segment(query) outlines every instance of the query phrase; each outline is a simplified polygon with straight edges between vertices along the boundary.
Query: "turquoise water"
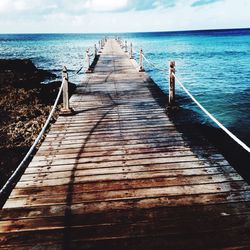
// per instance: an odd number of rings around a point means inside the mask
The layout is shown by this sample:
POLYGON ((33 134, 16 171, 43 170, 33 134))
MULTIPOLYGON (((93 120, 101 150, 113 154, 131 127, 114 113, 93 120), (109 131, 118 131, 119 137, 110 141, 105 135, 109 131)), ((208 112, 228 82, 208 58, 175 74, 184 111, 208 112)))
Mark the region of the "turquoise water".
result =
MULTIPOLYGON (((145 63, 146 70, 160 87, 167 93, 168 88, 166 79, 169 60, 176 60, 176 73, 186 86, 201 103, 206 108, 219 120, 227 127, 249 145, 250 141, 250 28, 244 30, 234 30, 212 31, 148 33, 118 34, 122 38, 132 42, 136 51, 143 47, 145 56, 166 71, 166 72, 159 71, 150 66, 145 63)), ((77 83, 83 78, 83 74, 77 75, 73 74, 84 64, 84 55, 85 51, 88 47, 93 48, 93 44, 98 42, 104 35, 100 34, 31 34, 27 35, 0 35, 0 58, 30 58, 38 67, 51 70, 60 76, 60 71, 63 65, 67 66, 70 73, 71 81, 77 83)), ((200 122, 214 126, 189 99, 181 89, 177 86, 177 94, 179 98, 180 105, 185 108, 190 109, 200 114, 200 122)))

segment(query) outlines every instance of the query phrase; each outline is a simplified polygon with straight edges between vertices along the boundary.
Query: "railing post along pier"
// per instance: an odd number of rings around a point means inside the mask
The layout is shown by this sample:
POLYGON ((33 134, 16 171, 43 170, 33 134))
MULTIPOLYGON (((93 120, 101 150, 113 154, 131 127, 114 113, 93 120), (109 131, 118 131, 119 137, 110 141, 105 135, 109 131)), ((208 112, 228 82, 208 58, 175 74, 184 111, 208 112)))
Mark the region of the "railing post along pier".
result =
POLYGON ((120 38, 119 43, 121 48, 123 48, 123 42, 120 38))
POLYGON ((175 101, 175 75, 174 77, 175 71, 175 61, 171 61, 169 65, 169 105, 173 105, 175 101))
POLYGON ((85 73, 92 73, 92 71, 90 67, 90 60, 89 49, 87 49, 86 52, 86 61, 87 69, 85 73))
POLYGON ((63 89, 63 110, 69 110, 69 100, 68 85, 68 75, 66 66, 64 66, 63 69, 62 73, 63 89))
POLYGON ((144 50, 140 49, 140 59, 139 72, 145 72, 143 64, 143 51, 144 50))
POLYGON ((98 53, 98 50, 96 44, 94 46, 94 53, 95 59, 98 53))
POLYGON ((68 74, 66 66, 64 66, 62 72, 62 76, 63 92, 63 106, 61 110, 60 109, 60 114, 63 115, 71 115, 74 111, 71 107, 70 109, 69 100, 69 93, 68 74))
POLYGON ((133 46, 131 41, 130 46, 130 59, 133 59, 133 46))
POLYGON ((86 52, 86 57, 87 69, 89 69, 90 65, 90 60, 89 53, 89 49, 87 49, 86 52))
POLYGON ((102 53, 102 50, 101 52, 102 48, 101 41, 99 39, 99 53, 102 53))
POLYGON ((125 46, 124 51, 127 52, 128 52, 127 45, 127 41, 125 41, 125 46))

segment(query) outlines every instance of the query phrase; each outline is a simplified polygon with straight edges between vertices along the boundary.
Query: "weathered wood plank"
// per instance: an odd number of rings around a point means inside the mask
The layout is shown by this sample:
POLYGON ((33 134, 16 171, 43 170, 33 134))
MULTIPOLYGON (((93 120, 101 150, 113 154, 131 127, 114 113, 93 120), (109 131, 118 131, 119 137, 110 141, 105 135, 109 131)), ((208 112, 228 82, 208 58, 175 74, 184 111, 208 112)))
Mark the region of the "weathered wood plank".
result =
MULTIPOLYGON (((166 197, 188 195, 207 194, 212 193, 214 194, 222 192, 239 191, 245 191, 249 197, 250 189, 244 182, 237 181, 232 184, 227 182, 223 183, 204 184, 192 185, 180 186, 160 187, 137 189, 123 190, 119 190, 111 191, 107 192, 103 191, 91 193, 70 194, 72 204, 76 204, 78 203, 82 204, 92 202, 113 201, 120 200, 127 201, 135 199, 149 198, 160 197, 166 197), (231 188, 234 186, 234 189, 231 188)), ((45 204, 67 204, 67 200, 68 196, 61 197, 48 197, 43 198, 39 197, 35 198, 31 197, 22 197, 13 199, 9 199, 6 207, 10 208, 40 205, 45 204)))
MULTIPOLYGON (((192 176, 165 177, 153 178, 128 179, 115 181, 115 180, 110 181, 74 183, 74 194, 79 193, 83 193, 105 191, 132 189, 135 189, 139 187, 144 188, 154 187, 183 185, 196 184, 217 183, 221 182, 225 182, 242 181, 242 178, 238 174, 234 173, 228 173, 227 175, 223 174, 192 176)), ((52 190, 50 186, 25 188, 16 188, 12 193, 11 198, 13 199, 17 197, 29 196, 34 193, 36 194, 36 197, 43 196, 56 196, 60 195, 65 196, 69 185, 54 185, 52 190)))
MULTIPOLYGON (((194 156, 198 155, 201 156, 205 154, 204 151, 200 150, 201 151, 192 152, 190 149, 177 151, 171 151, 167 150, 157 151, 154 152, 146 150, 147 151, 141 151, 133 153, 128 153, 128 151, 123 149, 121 146, 120 150, 116 150, 116 154, 109 154, 109 152, 105 154, 106 153, 99 155, 94 153, 86 154, 84 151, 84 149, 80 149, 78 153, 72 154, 59 155, 43 156, 36 156, 33 158, 33 162, 46 162, 50 160, 52 160, 56 162, 58 159, 58 161, 62 160, 66 158, 69 160, 70 159, 78 159, 83 158, 87 160, 90 158, 95 162, 99 162, 100 161, 104 162, 108 159, 112 161, 115 161, 123 159, 130 160, 145 158, 145 154, 148 159, 153 158, 160 158, 190 156, 194 156)), ((210 153, 212 156, 212 154, 217 155, 217 151, 213 150, 208 150, 210 151, 206 151, 206 154, 210 153)))
MULTIPOLYGON (((148 145, 142 144, 141 146, 137 145, 124 145, 123 144, 122 149, 126 151, 127 154, 146 153, 160 152, 164 152, 169 151, 167 152, 180 151, 185 151, 192 150, 196 152, 204 152, 204 148, 206 148, 206 152, 217 152, 214 148, 209 146, 205 147, 193 146, 192 149, 190 147, 183 145, 168 146, 163 144, 164 145, 157 145, 157 147, 151 147, 148 145)), ((69 155, 78 153, 83 149, 80 147, 64 148, 62 147, 58 148, 48 147, 47 150, 44 146, 42 149, 41 147, 37 153, 36 152, 36 157, 52 157, 52 155, 57 155, 55 156, 64 155, 69 155)), ((124 152, 115 146, 105 147, 99 147, 95 146, 97 147, 85 148, 84 147, 83 153, 84 151, 86 157, 93 155, 94 152, 96 156, 107 155, 118 155, 124 152)))
MULTIPOLYGON (((142 233, 147 235, 151 230, 151 233, 155 232, 155 228, 146 229, 145 227, 157 226, 157 232, 163 230, 164 233, 168 227, 167 231, 171 229, 173 233, 180 234, 182 229, 178 226, 181 222, 189 226, 191 231, 196 229, 191 225, 193 220, 197 223, 196 226, 201 226, 200 222, 194 218, 195 214, 188 211, 183 212, 183 210, 177 209, 184 218, 180 216, 177 218, 173 216, 173 211, 166 216, 158 214, 158 218, 161 217, 155 224, 154 220, 155 218, 149 217, 138 218, 137 220, 131 220, 130 225, 129 224, 130 229, 128 232, 128 222, 124 220, 122 221, 116 221, 112 218, 109 218, 109 221, 101 221, 97 224, 95 224, 95 220, 91 221, 88 218, 87 223, 82 221, 87 217, 84 215, 71 215, 70 222, 65 221, 65 216, 49 217, 45 219, 43 218, 38 218, 23 220, 23 219, 12 221, 4 221, 0 222, 0 226, 4 231, 13 232, 22 232, 33 231, 35 227, 37 231, 63 229, 67 227, 75 228, 76 227, 81 228, 82 238, 89 239, 91 234, 92 241, 95 238, 108 238, 114 236, 120 237, 129 236, 132 227, 135 234, 142 233), (94 230, 96 233, 93 234, 94 230)), ((214 211, 210 211, 211 217, 207 218, 203 221, 207 223, 206 227, 202 227, 205 232, 207 232, 213 228, 213 224, 211 222, 215 219, 217 219, 217 230, 225 228, 225 225, 232 227, 236 226, 239 219, 249 221, 243 227, 246 229, 250 230, 250 225, 249 220, 250 214, 238 214, 234 215, 233 213, 228 216, 223 216, 222 213, 214 214, 214 211)), ((200 209, 203 215, 207 215, 206 211, 200 209)))
MULTIPOLYGON (((206 174, 207 173, 206 169, 212 168, 216 168, 223 173, 234 172, 235 170, 231 167, 227 161, 222 160, 212 164, 204 161, 197 160, 196 162, 192 161, 190 162, 188 161, 172 163, 162 163, 152 164, 152 163, 141 165, 134 165, 126 166, 128 165, 106 166, 105 168, 104 164, 95 164, 89 165, 83 164, 79 164, 75 170, 87 170, 102 171, 102 170, 113 171, 111 170, 117 171, 117 168, 121 168, 125 171, 134 172, 159 171, 164 170, 169 170, 169 171, 185 169, 205 169, 206 174)), ((27 169, 24 175, 37 174, 37 175, 45 173, 59 172, 63 172, 72 171, 74 168, 74 166, 65 164, 66 165, 43 166, 39 167, 35 167, 27 169)))
MULTIPOLYGON (((208 170, 202 170, 200 169, 196 171, 190 170, 181 170, 168 171, 164 170, 160 171, 156 171, 128 173, 124 172, 125 173, 113 173, 98 175, 90 175, 74 176, 74 183, 92 182, 101 181, 119 180, 138 179, 152 178, 167 177, 184 176, 188 176, 210 174, 219 174, 224 172, 223 170, 216 168, 212 168, 208 170)), ((28 180, 23 179, 23 180, 19 182, 17 186, 18 188, 23 187, 51 186, 56 185, 63 185, 70 184, 72 180, 71 176, 73 172, 62 172, 66 177, 62 178, 57 177, 49 179, 45 173, 42 179, 36 179, 27 177, 28 180)), ((57 172, 59 177, 61 172, 57 172)))
MULTIPOLYGON (((126 178, 136 178, 136 173, 141 178, 148 178, 147 176, 151 174, 154 176, 157 174, 162 174, 162 175, 174 177, 188 176, 193 175, 191 176, 206 174, 206 175, 229 172, 236 172, 233 169, 224 167, 223 169, 218 167, 202 168, 194 168, 188 169, 182 168, 178 169, 158 168, 148 168, 143 166, 129 167, 122 167, 111 168, 85 169, 76 169, 74 175, 76 177, 81 177, 83 181, 89 177, 91 178, 94 176, 98 178, 97 176, 101 176, 105 178, 106 175, 117 175, 114 177, 112 176, 111 178, 118 178, 118 176, 124 176, 126 173, 126 178)), ((28 181, 30 182, 42 180, 46 177, 46 180, 55 179, 66 179, 71 177, 73 171, 62 171, 64 170, 54 172, 52 168, 52 171, 45 173, 40 173, 38 176, 37 173, 24 174, 20 181, 26 182, 28 181)), ((77 178, 74 180, 77 181, 77 178)))
MULTIPOLYGON (((72 214, 93 214, 100 213, 104 215, 108 212, 112 213, 112 212, 132 210, 135 209, 141 210, 142 209, 165 208, 177 208, 184 209, 188 206, 194 207, 202 205, 202 206, 213 205, 216 210, 217 205, 226 204, 233 207, 235 203, 239 203, 241 207, 246 207, 244 206, 250 202, 249 198, 244 191, 237 191, 235 192, 222 192, 214 194, 207 194, 187 195, 167 197, 148 198, 136 199, 128 201, 116 201, 92 202, 84 204, 73 204, 70 206, 72 214)), ((33 218, 40 217, 61 216, 65 211, 67 207, 65 204, 61 204, 53 205, 46 204, 42 206, 24 207, 7 208, 2 211, 3 218, 5 221, 5 215, 7 220, 13 218, 19 218, 18 215, 15 215, 16 211, 20 214, 26 213, 19 217, 28 217, 33 218)), ((249 204, 245 212, 249 211, 249 204)), ((230 209, 224 212, 229 213, 230 209)))

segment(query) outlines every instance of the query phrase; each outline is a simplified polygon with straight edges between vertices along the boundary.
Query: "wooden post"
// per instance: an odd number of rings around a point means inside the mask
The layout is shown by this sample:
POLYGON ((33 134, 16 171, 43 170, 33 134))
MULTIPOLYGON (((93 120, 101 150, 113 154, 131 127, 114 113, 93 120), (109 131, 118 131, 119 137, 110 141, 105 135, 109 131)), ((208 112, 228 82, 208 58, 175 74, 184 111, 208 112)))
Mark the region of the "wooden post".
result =
POLYGON ((133 46, 131 42, 130 45, 130 59, 133 59, 133 46))
POLYGON ((86 57, 87 69, 89 69, 90 65, 90 60, 89 53, 89 49, 87 49, 86 52, 86 57))
POLYGON ((87 49, 86 52, 86 61, 87 69, 85 73, 92 73, 92 71, 90 67, 90 62, 89 49, 87 49))
POLYGON ((95 57, 96 58, 98 51, 96 44, 94 46, 94 51, 95 55, 94 53, 95 57))
POLYGON ((71 107, 70 109, 69 100, 69 94, 68 79, 68 75, 66 66, 64 66, 63 69, 62 74, 63 90, 63 106, 60 112, 61 115, 71 115, 75 112, 74 111, 71 107))
POLYGON ((101 48, 102 50, 101 42, 99 39, 99 53, 102 53, 101 48))
POLYGON ((139 72, 145 72, 143 64, 143 51, 144 50, 140 49, 140 59, 139 72))
POLYGON ((63 110, 69 110, 69 101, 68 86, 68 75, 66 66, 63 67, 62 76, 62 81, 64 82, 63 89, 63 110))
POLYGON ((173 73, 175 74, 175 61, 171 61, 169 65, 169 105, 174 105, 175 101, 175 76, 174 77, 173 73))
POLYGON ((127 47, 127 41, 125 41, 125 47, 124 51, 127 52, 128 52, 127 47))

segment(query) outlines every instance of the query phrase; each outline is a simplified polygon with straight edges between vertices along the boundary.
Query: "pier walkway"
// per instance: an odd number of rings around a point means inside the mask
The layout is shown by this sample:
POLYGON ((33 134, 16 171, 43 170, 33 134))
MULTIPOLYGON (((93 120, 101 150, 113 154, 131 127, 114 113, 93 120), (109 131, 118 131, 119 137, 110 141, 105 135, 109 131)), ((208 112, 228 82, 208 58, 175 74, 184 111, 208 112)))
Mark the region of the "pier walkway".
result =
POLYGON ((0 249, 112 249, 116 250, 129 249, 250 249, 250 187, 236 172, 218 151, 203 136, 199 131, 171 120, 166 112, 166 98, 154 83, 148 77, 146 73, 138 73, 135 62, 124 53, 116 40, 109 39, 105 45, 94 72, 86 77, 69 102, 77 114, 70 116, 60 116, 51 129, 41 146, 13 191, 0 214, 0 249))

